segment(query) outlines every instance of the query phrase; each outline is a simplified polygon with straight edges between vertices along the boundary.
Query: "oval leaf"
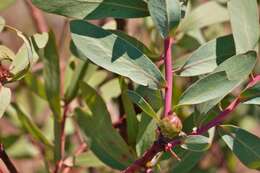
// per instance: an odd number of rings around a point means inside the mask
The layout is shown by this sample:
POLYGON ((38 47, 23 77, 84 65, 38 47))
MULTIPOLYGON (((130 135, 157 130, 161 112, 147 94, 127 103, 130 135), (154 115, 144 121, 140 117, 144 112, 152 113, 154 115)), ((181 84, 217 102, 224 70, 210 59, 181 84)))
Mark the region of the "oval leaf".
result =
POLYGON ((97 19, 110 17, 121 18, 129 18, 144 17, 149 15, 146 3, 144 1, 138 0, 86 0, 82 1, 68 0, 32 0, 33 4, 47 12, 65 16, 74 18, 83 19, 97 19))
POLYGON ((148 86, 151 88, 157 89, 165 86, 165 81, 162 75, 159 70, 144 53, 126 40, 110 32, 84 21, 79 20, 75 20, 70 23, 72 35, 72 39, 76 47, 84 56, 88 58, 96 64, 108 70, 123 76, 129 77, 131 79, 135 82, 142 85, 148 86))

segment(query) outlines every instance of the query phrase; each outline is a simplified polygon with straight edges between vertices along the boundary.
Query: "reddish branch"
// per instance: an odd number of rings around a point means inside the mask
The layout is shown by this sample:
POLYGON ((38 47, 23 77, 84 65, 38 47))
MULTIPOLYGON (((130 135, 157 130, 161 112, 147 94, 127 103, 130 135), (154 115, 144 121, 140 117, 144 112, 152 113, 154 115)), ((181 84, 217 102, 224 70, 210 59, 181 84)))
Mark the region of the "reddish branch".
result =
POLYGON ((165 39, 164 43, 165 51, 165 55, 164 59, 165 63, 165 74, 167 85, 166 89, 165 90, 165 101, 164 116, 168 116, 171 112, 172 100, 172 93, 173 81, 172 64, 172 53, 171 49, 174 39, 170 37, 169 37, 165 39))
POLYGON ((26 0, 26 4, 27 2, 29 9, 30 7, 30 11, 32 15, 33 20, 37 28, 37 32, 43 33, 41 32, 47 32, 49 31, 47 23, 41 11, 32 4, 31 0, 26 0))
MULTIPOLYGON (((146 164, 153 159, 156 155, 158 153, 162 151, 169 150, 183 143, 181 139, 175 139, 167 143, 168 142, 161 142, 161 141, 165 140, 160 137, 159 138, 153 145, 150 149, 148 149, 142 157, 134 162, 134 163, 124 170, 122 173, 135 173, 140 172, 141 169, 146 169, 146 164)), ((239 96, 233 100, 222 112, 211 121, 203 126, 202 126, 196 130, 198 131, 190 133, 189 135, 201 135, 208 131, 210 128, 215 127, 217 126, 227 118, 235 109, 241 102, 240 96, 239 96)), ((256 75, 258 76, 253 77, 246 87, 246 89, 250 88, 257 84, 260 80, 260 75, 256 75)))
POLYGON ((0 159, 3 161, 10 173, 18 173, 18 172, 11 160, 9 158, 6 152, 5 152, 3 144, 0 144, 0 159))

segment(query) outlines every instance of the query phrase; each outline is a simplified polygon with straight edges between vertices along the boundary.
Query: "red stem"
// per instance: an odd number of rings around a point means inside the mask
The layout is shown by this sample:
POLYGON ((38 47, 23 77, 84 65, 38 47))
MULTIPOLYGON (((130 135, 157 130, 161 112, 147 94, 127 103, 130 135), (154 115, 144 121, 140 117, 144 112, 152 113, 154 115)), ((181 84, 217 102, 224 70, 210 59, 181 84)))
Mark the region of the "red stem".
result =
POLYGON ((171 48, 174 41, 173 38, 169 37, 164 40, 165 54, 165 74, 167 85, 167 86, 165 90, 165 101, 164 116, 168 116, 171 112, 172 100, 172 96, 173 80, 172 63, 172 53, 171 48))
MULTIPOLYGON (((146 163, 150 161, 157 153, 163 151, 167 145, 168 147, 170 143, 171 148, 173 148, 181 144, 183 140, 179 139, 175 139, 168 143, 161 144, 159 143, 160 139, 158 139, 150 149, 148 149, 146 153, 141 158, 137 160, 125 170, 121 173, 134 173, 146 166, 146 163)), ((194 133, 188 134, 191 135, 201 135, 206 132, 211 128, 217 126, 227 118, 229 114, 233 112, 237 106, 241 103, 241 101, 239 97, 238 97, 230 103, 229 106, 227 106, 225 110, 224 110, 216 117, 213 120, 201 127, 194 133)), ((246 88, 247 89, 254 86, 255 85, 259 82, 260 82, 260 75, 257 75, 249 82, 246 88)))

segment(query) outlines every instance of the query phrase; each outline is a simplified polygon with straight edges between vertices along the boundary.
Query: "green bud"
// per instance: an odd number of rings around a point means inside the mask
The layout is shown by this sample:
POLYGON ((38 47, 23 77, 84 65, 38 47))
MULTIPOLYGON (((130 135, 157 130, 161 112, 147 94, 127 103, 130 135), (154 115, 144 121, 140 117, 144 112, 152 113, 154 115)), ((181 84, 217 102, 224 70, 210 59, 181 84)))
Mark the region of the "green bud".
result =
POLYGON ((170 115, 169 115, 165 117, 161 120, 160 120, 158 124, 160 129, 163 136, 171 139, 172 138, 173 138, 179 134, 181 132, 182 128, 182 123, 178 116, 176 114, 172 114, 170 115))

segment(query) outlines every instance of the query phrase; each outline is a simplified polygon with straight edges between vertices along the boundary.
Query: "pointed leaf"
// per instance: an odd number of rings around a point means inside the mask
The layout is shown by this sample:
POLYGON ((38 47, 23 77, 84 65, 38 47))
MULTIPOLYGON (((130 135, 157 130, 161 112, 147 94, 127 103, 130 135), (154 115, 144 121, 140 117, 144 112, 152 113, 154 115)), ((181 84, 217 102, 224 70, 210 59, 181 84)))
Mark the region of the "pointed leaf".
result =
POLYGON ((108 70, 123 76, 128 77, 137 83, 143 85, 148 86, 152 88, 160 88, 165 86, 165 81, 162 75, 158 69, 144 53, 126 40, 110 32, 84 21, 74 20, 71 24, 72 39, 77 49, 88 58, 96 64, 108 70))
POLYGON ((178 25, 180 21, 182 16, 181 5, 179 1, 180 0, 149 0, 148 3, 148 8, 153 20, 161 34, 163 38, 165 38, 170 35, 173 34, 178 25))
POLYGON ((260 170, 260 138, 252 134, 245 130, 235 126, 229 125, 224 125, 219 127, 219 132, 222 138, 235 155, 236 155, 243 164, 248 167, 254 169, 260 170))
POLYGON ((65 16, 73 18, 84 19, 99 19, 108 17, 121 18, 129 18, 144 17, 149 15, 146 3, 140 0, 90 0, 78 1, 72 0, 32 0, 33 4, 47 12, 65 16))
POLYGON ((137 93, 133 91, 128 90, 127 94, 128 94, 129 97, 132 101, 133 102, 139 106, 145 113, 153 118, 158 121, 160 119, 159 117, 148 102, 142 97, 137 93))
POLYGON ((259 20, 258 9, 257 0, 252 0, 248 1, 242 0, 230 0, 228 3, 228 8, 230 13, 232 30, 233 30, 234 39, 236 44, 236 49, 238 53, 242 53, 246 52, 250 50, 254 50, 258 42, 259 38, 259 20))

